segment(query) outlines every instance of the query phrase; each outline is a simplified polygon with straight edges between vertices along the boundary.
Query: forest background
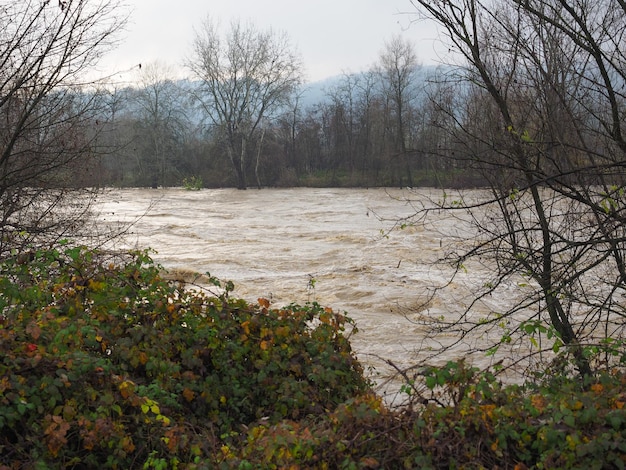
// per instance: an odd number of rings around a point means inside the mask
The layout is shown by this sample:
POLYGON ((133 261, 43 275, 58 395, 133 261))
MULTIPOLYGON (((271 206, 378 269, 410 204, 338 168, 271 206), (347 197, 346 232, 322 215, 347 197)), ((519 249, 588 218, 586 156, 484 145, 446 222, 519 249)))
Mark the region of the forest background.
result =
MULTIPOLYGON (((395 72, 377 64, 366 72, 345 74, 318 82, 299 85, 289 101, 283 104, 274 115, 263 119, 248 148, 247 169, 254 187, 334 186, 339 187, 376 186, 465 186, 480 183, 476 176, 437 157, 437 150, 448 143, 439 123, 440 114, 431 102, 431 94, 439 88, 433 80, 444 69, 419 64, 412 46, 399 38, 394 38, 385 45, 385 54, 407 54, 398 58, 403 76, 400 83, 388 77, 395 72)), ((199 185, 203 187, 236 187, 238 183, 217 128, 207 121, 193 101, 199 82, 167 78, 174 75, 172 67, 156 61, 137 70, 138 82, 132 86, 116 87, 101 93, 103 115, 95 125, 107 127, 100 132, 99 144, 114 150, 101 155, 94 170, 77 178, 82 185, 132 187, 199 185)))

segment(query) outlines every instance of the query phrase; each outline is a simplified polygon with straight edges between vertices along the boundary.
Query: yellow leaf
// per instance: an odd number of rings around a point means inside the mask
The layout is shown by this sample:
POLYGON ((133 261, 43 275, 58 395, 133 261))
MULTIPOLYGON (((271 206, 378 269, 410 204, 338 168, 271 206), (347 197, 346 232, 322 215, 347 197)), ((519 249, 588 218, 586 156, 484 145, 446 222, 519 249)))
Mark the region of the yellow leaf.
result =
POLYGON ((96 291, 103 290, 105 286, 105 283, 92 280, 89 280, 88 283, 88 287, 93 290, 96 291))
POLYGON ((290 332, 290 328, 287 326, 283 326, 276 328, 275 332, 277 337, 282 338, 280 337, 285 337, 289 336, 290 332))
POLYGON ((488 418, 492 419, 493 417, 493 410, 497 407, 493 404, 488 404, 486 405, 481 405, 481 409, 483 414, 483 419, 487 419, 488 418))
POLYGON ((157 421, 161 421, 162 422, 164 426, 169 426, 171 421, 167 416, 162 415, 158 414, 156 418, 157 421))

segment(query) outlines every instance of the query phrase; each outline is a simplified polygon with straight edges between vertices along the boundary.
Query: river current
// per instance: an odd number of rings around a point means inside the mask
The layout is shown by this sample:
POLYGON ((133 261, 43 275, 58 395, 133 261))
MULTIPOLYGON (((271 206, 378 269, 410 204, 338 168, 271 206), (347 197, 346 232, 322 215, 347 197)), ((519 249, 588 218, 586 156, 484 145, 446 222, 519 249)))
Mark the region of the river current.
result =
MULTIPOLYGON (((455 283, 429 299, 427 286, 446 283, 451 273, 432 264, 446 248, 448 236, 453 237, 466 228, 459 226, 459 221, 442 216, 434 225, 406 225, 401 222, 415 211, 407 199, 421 196, 403 190, 373 189, 270 189, 241 191, 233 189, 190 191, 178 188, 166 189, 128 189, 108 191, 98 204, 99 217, 108 223, 133 223, 123 242, 129 247, 155 249, 154 259, 177 275, 193 278, 192 273, 207 273, 235 284, 234 295, 252 301, 260 297, 268 298, 277 307, 294 302, 316 301, 337 311, 345 312, 356 321, 358 332, 350 337, 355 353, 379 383, 384 383, 390 369, 386 363, 388 359, 403 367, 420 361, 420 351, 424 351, 424 324, 415 319, 425 312, 434 317, 454 310, 458 301, 455 283)), ((441 191, 425 189, 424 197, 438 197, 441 191)), ((451 352, 440 360, 460 359, 451 352)))

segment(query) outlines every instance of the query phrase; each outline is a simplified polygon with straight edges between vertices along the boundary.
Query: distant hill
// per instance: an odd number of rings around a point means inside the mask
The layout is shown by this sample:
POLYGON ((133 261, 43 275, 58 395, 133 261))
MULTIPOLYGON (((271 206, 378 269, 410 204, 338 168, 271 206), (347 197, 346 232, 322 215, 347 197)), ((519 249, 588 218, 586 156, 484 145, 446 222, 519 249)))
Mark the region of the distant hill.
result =
MULTIPOLYGON (((301 97, 301 105, 303 110, 319 104, 329 101, 328 91, 340 85, 346 76, 344 74, 329 77, 325 79, 304 84, 303 87, 303 93, 301 97)), ((432 65, 423 65, 419 67, 418 78, 424 84, 428 79, 433 77, 437 73, 442 71, 444 66, 432 65)), ((364 75, 366 72, 350 74, 353 75, 364 75)))
MULTIPOLYGON (((306 83, 302 87, 302 93, 300 97, 300 110, 306 110, 318 105, 326 103, 330 101, 329 92, 341 85, 346 78, 346 75, 340 75, 332 76, 322 80, 306 83)), ((192 123, 199 124, 203 119, 203 113, 189 102, 189 91, 195 87, 197 83, 191 80, 184 79, 171 83, 180 91, 180 99, 185 100, 186 104, 184 106, 186 116, 192 123)), ((138 115, 143 111, 140 104, 142 92, 138 87, 129 86, 117 92, 123 97, 124 111, 130 115, 138 115)), ((430 65, 426 66, 420 66, 418 78, 423 84, 441 68, 437 66, 430 65)), ((364 75, 365 72, 352 74, 353 76, 364 75)), ((417 87, 421 86, 418 82, 417 87)))

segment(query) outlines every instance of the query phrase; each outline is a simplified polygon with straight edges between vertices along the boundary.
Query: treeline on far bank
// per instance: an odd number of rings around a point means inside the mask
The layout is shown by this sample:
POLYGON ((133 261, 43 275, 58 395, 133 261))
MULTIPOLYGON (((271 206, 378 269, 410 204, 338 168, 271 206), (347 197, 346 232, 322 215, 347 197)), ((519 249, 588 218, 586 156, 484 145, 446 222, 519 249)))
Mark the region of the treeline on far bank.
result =
MULTIPOLYGON (((349 74, 320 83, 304 85, 288 106, 276 115, 262 123, 252 142, 247 143, 245 163, 249 187, 336 186, 430 186, 463 187, 483 184, 478 175, 461 161, 441 158, 443 152, 452 154, 449 136, 442 131, 442 122, 448 118, 431 101, 436 86, 428 81, 438 72, 436 68, 417 66, 403 96, 401 116, 382 75, 374 69, 365 73, 349 74)), ((84 185, 131 187, 180 186, 189 181, 204 187, 237 187, 237 180, 220 128, 209 122, 194 104, 193 94, 198 92, 194 82, 168 79, 157 63, 142 67, 153 71, 133 86, 99 91, 101 115, 93 127, 98 134, 97 158, 88 173, 83 170, 74 181, 84 185)))

